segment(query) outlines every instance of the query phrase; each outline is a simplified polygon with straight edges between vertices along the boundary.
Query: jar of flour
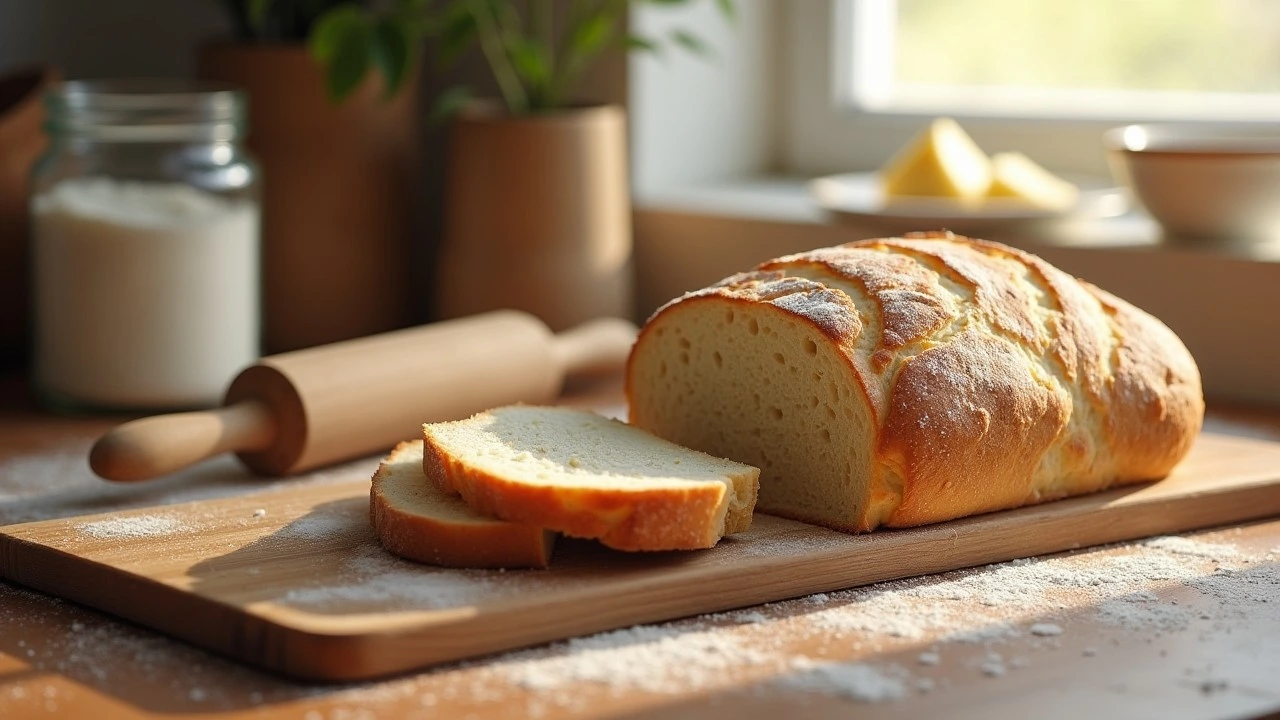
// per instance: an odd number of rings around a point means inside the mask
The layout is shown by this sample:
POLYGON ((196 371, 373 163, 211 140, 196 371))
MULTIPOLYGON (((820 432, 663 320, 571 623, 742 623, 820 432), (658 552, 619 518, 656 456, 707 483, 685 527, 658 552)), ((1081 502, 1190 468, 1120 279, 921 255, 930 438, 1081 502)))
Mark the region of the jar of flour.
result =
POLYGON ((257 359, 260 345, 260 220, 256 166, 240 144, 245 132, 245 109, 242 94, 227 87, 171 81, 67 82, 48 96, 46 126, 51 144, 33 174, 31 231, 35 319, 34 381, 43 401, 62 410, 153 410, 203 407, 217 404, 234 374, 257 359))

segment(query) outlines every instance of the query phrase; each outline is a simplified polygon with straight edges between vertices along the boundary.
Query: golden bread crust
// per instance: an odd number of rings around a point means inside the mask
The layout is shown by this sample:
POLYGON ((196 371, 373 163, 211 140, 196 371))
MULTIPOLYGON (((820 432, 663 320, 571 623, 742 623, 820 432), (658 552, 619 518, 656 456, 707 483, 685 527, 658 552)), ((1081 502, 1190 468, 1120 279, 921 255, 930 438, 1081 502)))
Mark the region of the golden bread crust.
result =
MULTIPOLYGON (((1204 406, 1198 371, 1188 351, 1173 333, 1155 318, 1022 250, 941 232, 869 240, 782 257, 666 304, 645 324, 629 362, 626 387, 632 422, 666 438, 717 455, 720 448, 692 443, 675 431, 650 399, 666 389, 638 370, 652 353, 666 353, 651 328, 675 325, 718 304, 740 313, 772 307, 788 313, 792 321, 820 328, 847 369, 847 385, 858 390, 838 400, 863 406, 870 421, 860 436, 843 440, 870 446, 859 479, 817 478, 814 483, 862 482, 863 499, 850 508, 799 518, 846 530, 869 530, 879 525, 912 526, 1162 477, 1188 452, 1202 425, 1204 406)), ((796 517, 794 509, 774 508, 762 500, 760 510, 796 517)), ((770 470, 763 470, 761 484, 770 482, 770 470)))

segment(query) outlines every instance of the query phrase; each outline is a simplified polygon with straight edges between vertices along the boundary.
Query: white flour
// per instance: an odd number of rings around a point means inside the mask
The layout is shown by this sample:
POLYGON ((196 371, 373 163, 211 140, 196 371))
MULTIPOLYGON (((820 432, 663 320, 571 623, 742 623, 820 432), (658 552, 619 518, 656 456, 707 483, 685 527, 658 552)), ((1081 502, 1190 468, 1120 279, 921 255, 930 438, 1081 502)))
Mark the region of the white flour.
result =
POLYGON ((180 183, 139 183, 94 177, 65 180, 33 200, 33 276, 36 317, 35 371, 40 387, 76 402, 101 407, 158 408, 215 405, 234 375, 259 357, 259 213, 256 203, 222 198, 180 183))
POLYGON ((1060 636, 1064 631, 1060 625, 1053 623, 1035 623, 1028 629, 1032 635, 1045 637, 1060 636))
POLYGON ((879 667, 860 663, 848 664, 815 662, 806 658, 798 658, 790 664, 791 673, 781 682, 785 686, 796 690, 845 698, 856 701, 873 703, 903 699, 908 693, 908 672, 894 665, 879 667))
MULTIPOLYGON (((312 585, 289 591, 279 602, 293 607, 319 610, 338 605, 349 611, 366 609, 370 612, 448 608, 469 605, 547 589, 549 581, 558 589, 570 589, 572 585, 563 580, 553 581, 543 571, 461 570, 439 570, 390 556, 371 537, 353 551, 353 556, 342 564, 341 582, 335 582, 331 575, 316 577, 312 585)), ((365 520, 364 534, 369 534, 365 520)))
POLYGON ((1145 546, 1169 552, 1175 554, 1207 558, 1219 562, 1239 557, 1240 553, 1232 546, 1223 544, 1209 543, 1178 536, 1164 536, 1151 539, 1141 543, 1145 546))
POLYGON ((356 532, 367 531, 368 525, 367 515, 363 511, 354 524, 351 518, 331 513, 319 513, 305 516, 290 523, 276 533, 275 537, 279 538, 319 540, 341 537, 356 532))
POLYGON ((732 633, 709 630, 689 631, 671 626, 637 626, 555 644, 546 651, 526 653, 536 659, 503 662, 499 672, 510 682, 525 689, 541 691, 554 690, 580 683, 603 685, 613 690, 633 689, 653 693, 664 693, 675 687, 697 689, 715 685, 729 670, 749 664, 768 663, 774 658, 754 648, 732 633))
POLYGON ((74 528, 78 531, 99 539, 139 538, 166 535, 191 529, 176 517, 153 515, 113 518, 75 525, 74 528))

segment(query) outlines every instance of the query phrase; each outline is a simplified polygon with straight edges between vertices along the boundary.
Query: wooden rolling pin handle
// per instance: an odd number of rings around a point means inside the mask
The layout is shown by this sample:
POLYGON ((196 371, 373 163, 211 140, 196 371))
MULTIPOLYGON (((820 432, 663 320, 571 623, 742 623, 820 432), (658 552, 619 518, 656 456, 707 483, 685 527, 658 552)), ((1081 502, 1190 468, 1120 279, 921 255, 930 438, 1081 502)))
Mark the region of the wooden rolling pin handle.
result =
POLYGON ((276 437, 275 419, 266 405, 257 401, 244 401, 213 410, 182 413, 145 418, 126 423, 112 430, 97 441, 90 452, 89 461, 92 471, 108 480, 126 482, 145 480, 171 473, 203 460, 228 452, 259 450, 270 446, 276 437))
POLYGON ((552 344, 553 353, 562 373, 566 376, 586 376, 617 373, 625 364, 638 332, 636 326, 630 322, 619 318, 602 318, 586 322, 556 335, 552 344))

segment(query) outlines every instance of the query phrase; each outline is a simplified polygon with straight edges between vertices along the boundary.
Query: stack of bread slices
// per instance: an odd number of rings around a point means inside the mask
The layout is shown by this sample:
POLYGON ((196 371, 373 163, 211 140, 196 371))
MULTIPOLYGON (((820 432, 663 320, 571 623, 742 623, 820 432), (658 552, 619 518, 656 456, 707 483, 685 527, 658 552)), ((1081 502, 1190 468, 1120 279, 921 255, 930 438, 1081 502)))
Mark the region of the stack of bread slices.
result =
POLYGON ((629 425, 588 412, 556 407, 508 406, 481 413, 466 420, 424 425, 424 439, 400 443, 383 462, 372 479, 371 520, 380 541, 390 552, 415 560, 441 566, 485 568, 547 567, 557 534, 598 540, 610 548, 629 551, 698 549, 714 546, 721 537, 748 529, 757 494, 759 469, 684 448, 629 425))

